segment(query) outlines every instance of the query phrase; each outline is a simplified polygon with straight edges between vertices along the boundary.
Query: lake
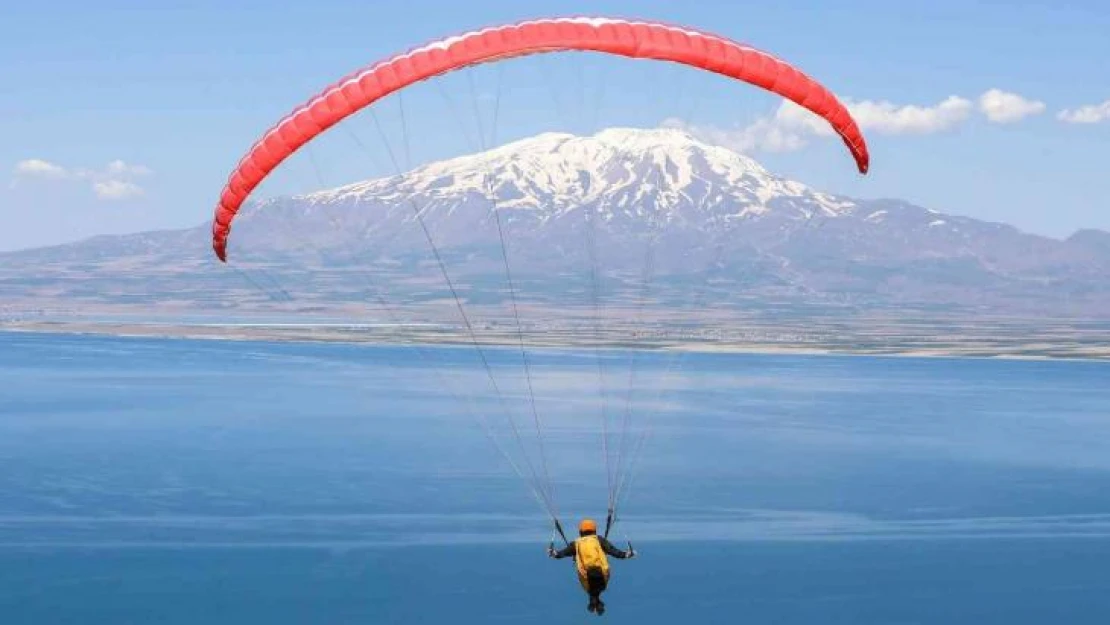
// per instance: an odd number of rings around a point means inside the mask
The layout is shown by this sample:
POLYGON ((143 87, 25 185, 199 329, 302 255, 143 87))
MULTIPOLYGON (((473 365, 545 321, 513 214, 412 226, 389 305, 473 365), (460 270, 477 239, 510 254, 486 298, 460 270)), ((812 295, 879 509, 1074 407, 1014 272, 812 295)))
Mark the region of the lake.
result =
POLYGON ((613 623, 892 624, 1105 624, 1110 613, 1110 366, 1096 362, 979 360, 725 354, 689 354, 529 350, 532 393, 517 349, 487 349, 488 373, 472 348, 204 341, 0 333, 0 624, 125 623, 232 625, 303 623, 566 623, 590 618, 569 561, 551 561, 544 555, 553 528, 529 485, 551 486, 558 514, 570 528, 585 514, 604 520, 609 482, 626 485, 613 541, 634 543, 641 558, 615 563, 605 619, 613 623), (497 446, 518 465, 519 477, 497 446))

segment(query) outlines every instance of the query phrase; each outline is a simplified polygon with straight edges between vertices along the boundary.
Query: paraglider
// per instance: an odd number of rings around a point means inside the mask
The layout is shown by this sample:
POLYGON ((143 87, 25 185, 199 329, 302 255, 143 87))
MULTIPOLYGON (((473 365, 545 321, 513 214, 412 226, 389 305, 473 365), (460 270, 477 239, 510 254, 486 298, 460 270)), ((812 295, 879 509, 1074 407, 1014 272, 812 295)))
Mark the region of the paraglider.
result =
MULTIPOLYGON (((215 207, 211 245, 218 259, 227 263, 229 238, 236 216, 253 191, 287 158, 340 121, 415 83, 468 67, 529 55, 574 51, 587 51, 631 58, 671 62, 747 83, 792 101, 823 119, 841 138, 860 173, 869 171, 869 153, 864 137, 847 108, 827 88, 788 63, 762 51, 710 33, 656 22, 595 17, 578 17, 535 20, 487 28, 444 38, 373 64, 344 77, 298 107, 272 127, 245 153, 231 173, 215 207)), ((557 551, 552 543, 547 554, 555 559, 574 557, 579 581, 589 597, 589 611, 601 616, 606 608, 600 597, 608 585, 610 571, 607 556, 623 559, 637 556, 633 549, 617 549, 606 538, 615 521, 620 492, 628 481, 611 474, 605 531, 599 535, 596 522, 583 520, 576 541, 567 540, 560 523, 545 459, 542 474, 529 463, 533 492, 567 546, 557 551)), ((413 206, 414 222, 419 224, 502 408, 508 412, 500 390, 453 281, 417 206, 413 206)), ((515 292, 498 211, 494 205, 508 288, 537 429, 541 433, 515 298, 515 292)), ((499 447, 520 478, 528 477, 499 447)), ((596 277, 591 275, 596 308, 596 277)), ((520 440, 514 423, 513 434, 520 440)))
POLYGON ((600 596, 608 586, 610 575, 610 568, 607 555, 619 559, 630 559, 636 557, 636 553, 630 546, 627 551, 616 548, 603 536, 597 536, 597 523, 591 519, 584 519, 579 526, 579 538, 560 550, 555 550, 553 546, 549 546, 548 553, 551 558, 558 559, 574 557, 578 579, 583 589, 589 596, 587 610, 600 616, 604 614, 605 605, 600 596))

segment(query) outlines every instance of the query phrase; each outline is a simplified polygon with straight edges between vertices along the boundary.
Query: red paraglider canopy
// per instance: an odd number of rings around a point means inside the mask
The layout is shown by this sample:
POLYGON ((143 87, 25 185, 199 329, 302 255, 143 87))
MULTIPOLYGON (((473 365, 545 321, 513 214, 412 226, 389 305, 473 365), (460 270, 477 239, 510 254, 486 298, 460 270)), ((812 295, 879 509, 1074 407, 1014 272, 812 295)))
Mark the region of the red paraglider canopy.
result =
POLYGON ((217 204, 213 226, 213 249, 220 260, 226 261, 227 240, 234 217, 251 192, 283 161, 303 145, 349 115, 390 94, 424 79, 477 64, 531 54, 562 51, 593 51, 635 58, 663 60, 691 66, 750 83, 790 100, 825 119, 841 137, 855 159, 859 171, 866 174, 869 164, 868 148, 858 126, 842 103, 826 88, 787 63, 761 51, 713 34, 656 22, 580 17, 536 20, 489 28, 449 37, 371 65, 338 81, 282 119, 247 152, 230 176, 217 204))

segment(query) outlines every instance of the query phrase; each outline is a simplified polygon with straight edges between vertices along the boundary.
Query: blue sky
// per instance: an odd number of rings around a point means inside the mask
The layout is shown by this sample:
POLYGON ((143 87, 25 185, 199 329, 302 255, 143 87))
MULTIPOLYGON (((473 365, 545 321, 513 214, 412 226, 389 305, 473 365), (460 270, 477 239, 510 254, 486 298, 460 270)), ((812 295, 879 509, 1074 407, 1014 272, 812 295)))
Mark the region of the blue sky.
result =
MULTIPOLYGON (((612 1, 515 2, 221 1, 176 2, 64 0, 6 5, 0 16, 0 164, 9 180, 0 189, 0 250, 73 240, 94 234, 189 226, 206 222, 229 170, 260 133, 289 110, 344 74, 383 57, 439 37, 479 27, 540 16, 588 14, 659 19, 706 29, 760 47, 797 65, 852 103, 874 153, 872 174, 860 178, 839 143, 814 133, 775 98, 755 88, 668 66, 570 55, 519 60, 442 79, 443 90, 465 110, 476 100, 481 113, 489 115, 491 94, 501 93, 498 141, 546 130, 592 131, 603 125, 680 125, 705 138, 746 150, 772 170, 824 190, 862 197, 899 197, 942 211, 1011 223, 1029 231, 1062 237, 1081 227, 1110 228, 1110 64, 1110 8, 1103 2, 858 2, 612 1)), ((260 193, 298 192, 390 172, 371 120, 362 114, 278 170, 260 193)), ((476 121, 448 122, 441 88, 423 84, 406 95, 404 107, 414 162, 465 152, 475 143, 476 121)), ((400 110, 395 101, 381 103, 379 119, 398 145, 400 110)))

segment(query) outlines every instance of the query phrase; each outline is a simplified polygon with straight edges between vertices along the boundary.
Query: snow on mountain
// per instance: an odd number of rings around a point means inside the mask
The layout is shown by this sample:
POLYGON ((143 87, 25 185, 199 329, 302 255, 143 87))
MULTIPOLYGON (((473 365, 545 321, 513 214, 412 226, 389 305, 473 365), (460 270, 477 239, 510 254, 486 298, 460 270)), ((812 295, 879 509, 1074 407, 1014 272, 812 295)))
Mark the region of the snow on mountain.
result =
POLYGON ((771 174, 754 160, 721 147, 704 144, 683 131, 671 129, 607 129, 587 138, 561 133, 548 133, 499 146, 489 151, 425 165, 403 175, 357 183, 296 198, 307 207, 316 206, 389 203, 402 208, 411 200, 417 200, 432 220, 440 213, 458 211, 460 200, 495 200, 499 211, 528 211, 540 225, 587 207, 595 210, 594 216, 600 223, 633 222, 655 226, 727 209, 726 220, 770 213, 772 202, 787 199, 799 200, 800 216, 810 217, 812 209, 833 217, 855 208, 854 202, 813 191, 806 186, 771 174))
POLYGON ((846 205, 797 183, 776 177, 753 160, 723 148, 701 143, 685 132, 671 129, 609 129, 586 138, 562 133, 548 133, 507 144, 480 154, 460 157, 423 166, 403 176, 359 183, 306 196, 305 201, 326 203, 354 199, 397 199, 419 193, 430 198, 455 198, 472 194, 491 195, 498 199, 499 208, 533 210, 551 216, 604 200, 603 220, 610 221, 621 211, 645 218, 645 203, 661 211, 683 207, 703 208, 729 200, 745 205, 753 213, 769 211, 768 200, 783 197, 807 197, 831 213, 843 211, 846 205))

